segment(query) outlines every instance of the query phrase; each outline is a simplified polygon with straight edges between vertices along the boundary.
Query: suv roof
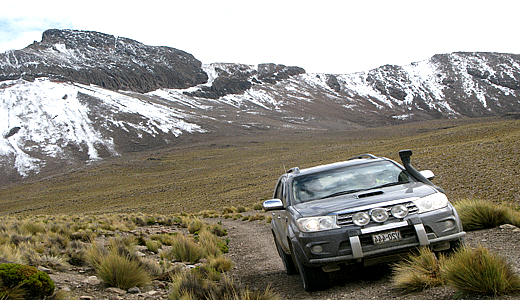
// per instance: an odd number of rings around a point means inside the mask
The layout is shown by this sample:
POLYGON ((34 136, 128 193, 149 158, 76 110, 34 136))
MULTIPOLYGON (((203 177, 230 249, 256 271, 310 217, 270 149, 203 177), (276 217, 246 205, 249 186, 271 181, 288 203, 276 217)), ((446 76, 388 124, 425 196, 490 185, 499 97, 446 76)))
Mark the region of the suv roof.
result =
POLYGON ((299 169, 297 166, 286 171, 286 174, 293 174, 296 176, 313 173, 325 171, 342 167, 355 165, 375 161, 389 160, 383 157, 378 157, 368 153, 349 158, 348 160, 344 161, 327 164, 312 167, 303 169, 299 169))

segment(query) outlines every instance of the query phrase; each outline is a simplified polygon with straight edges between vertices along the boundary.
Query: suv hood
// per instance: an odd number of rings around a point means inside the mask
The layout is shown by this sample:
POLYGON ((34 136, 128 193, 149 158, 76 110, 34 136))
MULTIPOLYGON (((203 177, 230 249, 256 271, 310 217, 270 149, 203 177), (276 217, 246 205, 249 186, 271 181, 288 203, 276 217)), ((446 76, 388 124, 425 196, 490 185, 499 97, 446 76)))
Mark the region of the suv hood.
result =
POLYGON ((300 213, 301 217, 307 217, 323 215, 327 215, 361 206, 402 199, 405 200, 414 197, 424 197, 437 192, 439 192, 431 186, 418 182, 377 189, 366 190, 361 192, 334 197, 321 200, 316 200, 294 205, 293 208, 300 213))

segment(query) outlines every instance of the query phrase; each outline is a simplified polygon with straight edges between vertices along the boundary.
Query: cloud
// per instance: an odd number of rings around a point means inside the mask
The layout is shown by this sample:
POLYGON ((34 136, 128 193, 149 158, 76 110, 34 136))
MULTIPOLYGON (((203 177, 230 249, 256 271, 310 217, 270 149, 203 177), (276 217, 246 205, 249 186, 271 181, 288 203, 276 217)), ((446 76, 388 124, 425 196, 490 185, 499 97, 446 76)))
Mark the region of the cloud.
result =
POLYGON ((41 40, 42 32, 50 28, 70 28, 73 24, 66 19, 52 19, 44 17, 15 17, 11 18, 0 18, 0 45, 2 45, 1 51, 9 49, 19 49, 29 45, 27 41, 37 41, 41 40))

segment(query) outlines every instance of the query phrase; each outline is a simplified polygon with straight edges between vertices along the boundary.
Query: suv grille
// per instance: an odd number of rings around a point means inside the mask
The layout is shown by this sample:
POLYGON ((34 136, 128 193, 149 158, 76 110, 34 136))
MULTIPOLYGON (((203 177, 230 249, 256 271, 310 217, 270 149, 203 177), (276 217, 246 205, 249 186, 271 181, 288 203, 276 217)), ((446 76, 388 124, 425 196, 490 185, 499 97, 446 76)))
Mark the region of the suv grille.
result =
MULTIPOLYGON (((353 224, 352 217, 355 213, 350 213, 346 214, 341 214, 337 216, 337 225, 342 226, 353 224)), ((412 202, 409 202, 405 203, 401 203, 404 204, 408 209, 408 215, 412 214, 417 213, 418 209, 418 207, 412 202)), ((393 206, 394 205, 391 205, 382 207, 383 208, 388 212, 390 212, 393 206)), ((390 214, 389 215, 389 221, 397 219, 390 214)))

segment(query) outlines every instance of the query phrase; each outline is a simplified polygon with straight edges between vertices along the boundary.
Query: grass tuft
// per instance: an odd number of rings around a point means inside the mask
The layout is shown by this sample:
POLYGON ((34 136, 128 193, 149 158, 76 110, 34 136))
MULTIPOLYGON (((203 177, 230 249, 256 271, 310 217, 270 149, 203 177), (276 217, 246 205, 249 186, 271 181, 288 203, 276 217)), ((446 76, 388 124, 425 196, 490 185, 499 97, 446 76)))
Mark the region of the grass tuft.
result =
POLYGON ((144 286, 150 282, 150 275, 141 266, 138 262, 127 256, 121 255, 118 251, 114 249, 107 255, 101 259, 97 271, 100 278, 110 286, 117 287, 124 290, 127 290, 132 287, 139 286, 144 286))
POLYGON ((514 215, 511 209, 506 206, 500 205, 489 201, 477 199, 466 199, 455 202, 454 206, 455 206, 463 225, 464 229, 469 231, 474 230, 484 229, 497 227, 503 224, 512 223, 518 223, 517 221, 511 220, 514 215))
POLYGON ((172 279, 172 291, 170 295, 170 299, 175 300, 198 299, 225 300, 233 299, 238 300, 277 300, 281 298, 268 287, 265 291, 250 291, 249 289, 241 287, 231 279, 225 276, 221 278, 218 284, 210 279, 208 279, 204 272, 201 273, 198 269, 190 272, 182 272, 175 275, 172 279))
POLYGON ((520 291, 520 278, 514 272, 510 264, 502 257, 481 246, 474 249, 464 247, 454 253, 454 255, 447 260, 442 272, 444 277, 449 285, 457 289, 460 295, 481 294, 495 296, 509 294, 518 294, 520 291))
POLYGON ((405 292, 416 292, 424 290, 428 288, 444 284, 444 281, 440 274, 441 266, 441 262, 431 250, 426 247, 422 247, 417 254, 411 254, 406 260, 393 264, 393 276, 392 283, 396 288, 405 292))
POLYGON ((161 257, 166 258, 172 261, 176 260, 178 261, 194 263, 198 262, 202 258, 204 257, 205 252, 204 248, 203 248, 198 245, 191 239, 181 234, 173 237, 171 248, 167 251, 161 252, 161 257))

